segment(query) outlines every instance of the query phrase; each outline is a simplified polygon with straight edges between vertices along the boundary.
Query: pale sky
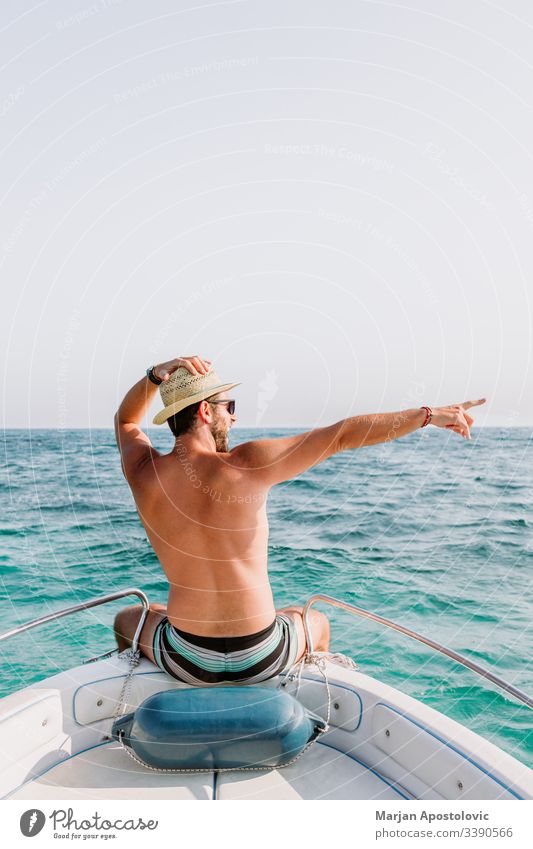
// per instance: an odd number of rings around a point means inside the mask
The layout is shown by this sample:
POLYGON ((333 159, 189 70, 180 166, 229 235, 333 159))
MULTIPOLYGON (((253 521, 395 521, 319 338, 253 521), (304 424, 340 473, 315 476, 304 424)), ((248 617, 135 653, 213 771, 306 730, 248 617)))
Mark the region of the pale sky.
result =
POLYGON ((3 426, 8 427, 109 427, 122 396, 152 363, 194 353, 211 359, 223 380, 243 382, 235 391, 239 426, 317 426, 354 414, 456 403, 486 395, 489 403, 476 414, 476 425, 533 425, 531 344, 533 255, 533 59, 533 7, 526 2, 412 0, 407 6, 396 2, 194 2, 122 0, 11 0, 1 5, 0 261, 2 285, 3 426))

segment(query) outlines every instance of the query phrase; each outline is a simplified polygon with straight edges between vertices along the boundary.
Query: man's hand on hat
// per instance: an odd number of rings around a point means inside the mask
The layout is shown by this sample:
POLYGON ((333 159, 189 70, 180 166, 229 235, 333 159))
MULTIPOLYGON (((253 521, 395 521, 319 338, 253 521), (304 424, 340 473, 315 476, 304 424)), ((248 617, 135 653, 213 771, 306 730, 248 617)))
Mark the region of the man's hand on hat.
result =
POLYGON ((153 367, 154 374, 162 381, 167 381, 172 374, 180 367, 186 368, 190 373, 194 375, 198 374, 203 375, 207 374, 211 368, 212 361, 198 356, 188 356, 186 357, 179 357, 164 363, 157 365, 153 367))
POLYGON ((438 427, 451 429, 461 435, 466 439, 470 439, 470 428, 474 421, 473 419, 466 411, 474 407, 485 403, 486 399, 482 398, 477 400, 466 401, 462 404, 431 409, 431 424, 438 427))

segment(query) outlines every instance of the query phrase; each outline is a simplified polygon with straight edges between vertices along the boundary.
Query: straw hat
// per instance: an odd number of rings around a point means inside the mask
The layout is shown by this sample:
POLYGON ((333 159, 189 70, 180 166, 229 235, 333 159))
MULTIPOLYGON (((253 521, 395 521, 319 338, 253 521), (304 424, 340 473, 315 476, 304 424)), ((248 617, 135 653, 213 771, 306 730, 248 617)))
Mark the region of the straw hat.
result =
POLYGON ((161 425, 169 418, 188 406, 241 384, 239 383, 222 383, 215 371, 211 368, 207 374, 192 374, 186 367, 180 367, 172 373, 169 379, 160 385, 160 395, 165 406, 153 419, 154 424, 161 425))

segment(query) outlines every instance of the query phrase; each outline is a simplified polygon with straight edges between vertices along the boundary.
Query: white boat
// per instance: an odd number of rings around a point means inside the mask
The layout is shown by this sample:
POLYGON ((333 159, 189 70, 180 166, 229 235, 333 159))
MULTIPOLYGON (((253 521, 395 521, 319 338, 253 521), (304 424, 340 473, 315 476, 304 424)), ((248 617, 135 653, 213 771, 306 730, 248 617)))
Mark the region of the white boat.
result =
MULTIPOLYGON (((314 653, 310 644, 310 662, 274 679, 246 688, 248 694, 256 686, 273 694, 288 693, 301 705, 323 719, 321 733, 286 765, 275 768, 182 770, 162 770, 140 762, 139 758, 111 733, 117 715, 136 710, 146 699, 157 693, 191 691, 189 687, 171 678, 144 658, 130 671, 130 654, 111 653, 26 687, 0 700, 1 796, 5 799, 195 799, 218 800, 282 799, 421 800, 494 800, 533 799, 533 771, 474 732, 419 701, 359 671, 350 659, 336 654, 314 653)), ((532 708, 533 700, 511 684, 431 640, 383 618, 328 596, 315 596, 307 602, 303 615, 308 635, 307 610, 317 599, 379 622, 417 640, 469 667, 532 708)), ((130 589, 80 604, 27 623, 0 636, 0 641, 51 620, 131 594, 138 596, 147 611, 149 602, 140 590, 130 589)), ((134 649, 140 632, 141 622, 134 641, 134 649)))

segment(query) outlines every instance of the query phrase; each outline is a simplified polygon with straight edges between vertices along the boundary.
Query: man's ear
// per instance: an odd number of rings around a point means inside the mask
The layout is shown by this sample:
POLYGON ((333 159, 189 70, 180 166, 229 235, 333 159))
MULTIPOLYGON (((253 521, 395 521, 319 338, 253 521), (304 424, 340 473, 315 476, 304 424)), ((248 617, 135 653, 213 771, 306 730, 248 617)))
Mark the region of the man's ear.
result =
POLYGON ((213 419, 213 414, 210 406, 207 401, 203 400, 200 404, 198 411, 198 416, 202 422, 209 422, 213 419))

